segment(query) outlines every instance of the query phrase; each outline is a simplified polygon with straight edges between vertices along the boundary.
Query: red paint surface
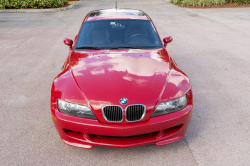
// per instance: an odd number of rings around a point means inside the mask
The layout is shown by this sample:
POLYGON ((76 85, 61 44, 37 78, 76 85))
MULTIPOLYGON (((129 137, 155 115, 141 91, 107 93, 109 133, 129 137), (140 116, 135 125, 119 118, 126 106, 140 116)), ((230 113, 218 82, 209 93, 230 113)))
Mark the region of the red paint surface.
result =
POLYGON ((71 39, 66 38, 65 40, 64 38, 64 44, 68 45, 71 51, 73 42, 71 39))
POLYGON ((168 43, 172 42, 173 38, 171 36, 167 36, 169 37, 165 37, 163 40, 164 44, 164 47, 166 47, 168 43))
POLYGON ((135 19, 144 20, 148 20, 148 18, 144 16, 127 15, 120 15, 116 14, 118 15, 113 15, 99 16, 89 17, 87 21, 92 21, 101 20, 105 20, 120 19, 135 19))
POLYGON ((191 114, 193 107, 192 94, 190 81, 187 77, 176 65, 174 61, 168 54, 165 48, 159 49, 135 49, 113 50, 96 50, 74 51, 74 45, 63 67, 63 71, 56 77, 52 85, 51 96, 51 109, 54 123, 63 141, 68 144, 73 146, 85 148, 91 148, 95 145, 114 147, 131 147, 151 143, 158 145, 164 145, 181 139, 185 133, 191 118, 191 114), (141 121, 131 122, 122 121, 121 123, 107 122, 103 117, 101 109, 106 105, 120 105, 125 112, 125 107, 132 104, 144 104, 146 107, 146 115, 141 121), (85 105, 91 108, 98 120, 75 117, 61 113, 57 108, 57 98, 70 102, 85 105), (187 107, 177 112, 152 118, 150 118, 153 113, 156 106, 160 103, 181 97, 187 93, 188 101, 187 107), (128 99, 128 105, 122 105, 118 102, 123 97, 128 99))

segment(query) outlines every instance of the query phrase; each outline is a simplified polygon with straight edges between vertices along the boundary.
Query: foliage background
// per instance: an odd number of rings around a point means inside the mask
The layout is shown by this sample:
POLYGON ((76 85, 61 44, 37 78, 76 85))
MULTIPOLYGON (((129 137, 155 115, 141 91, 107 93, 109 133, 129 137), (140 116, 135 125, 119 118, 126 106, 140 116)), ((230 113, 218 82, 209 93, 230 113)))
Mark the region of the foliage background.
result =
POLYGON ((197 6, 201 7, 215 5, 222 5, 228 3, 246 4, 250 3, 250 0, 170 0, 170 2, 176 5, 185 6, 197 6))
POLYGON ((0 0, 0 9, 11 8, 19 9, 24 8, 52 8, 62 6, 68 3, 68 0, 0 0))

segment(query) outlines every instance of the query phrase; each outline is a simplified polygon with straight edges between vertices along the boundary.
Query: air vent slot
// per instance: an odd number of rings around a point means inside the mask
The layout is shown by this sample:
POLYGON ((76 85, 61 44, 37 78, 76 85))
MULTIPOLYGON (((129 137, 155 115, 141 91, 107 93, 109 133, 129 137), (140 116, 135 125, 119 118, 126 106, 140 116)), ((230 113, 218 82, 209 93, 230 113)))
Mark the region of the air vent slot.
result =
POLYGON ((111 106, 107 106, 103 107, 102 111, 103 113, 104 118, 108 121, 113 122, 121 122, 123 119, 123 111, 121 106, 117 106, 113 105, 111 106))
POLYGON ((146 109, 147 108, 143 105, 131 105, 127 107, 126 110, 126 120, 129 122, 138 121, 143 119, 145 115, 146 109))

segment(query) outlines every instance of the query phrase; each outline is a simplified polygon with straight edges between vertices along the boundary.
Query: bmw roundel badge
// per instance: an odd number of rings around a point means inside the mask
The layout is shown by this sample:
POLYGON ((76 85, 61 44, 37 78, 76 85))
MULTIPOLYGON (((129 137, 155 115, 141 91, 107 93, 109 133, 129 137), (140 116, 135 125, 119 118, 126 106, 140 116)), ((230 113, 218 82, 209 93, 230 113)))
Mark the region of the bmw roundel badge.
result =
POLYGON ((121 98, 120 101, 120 103, 124 105, 128 103, 128 99, 124 98, 121 98))

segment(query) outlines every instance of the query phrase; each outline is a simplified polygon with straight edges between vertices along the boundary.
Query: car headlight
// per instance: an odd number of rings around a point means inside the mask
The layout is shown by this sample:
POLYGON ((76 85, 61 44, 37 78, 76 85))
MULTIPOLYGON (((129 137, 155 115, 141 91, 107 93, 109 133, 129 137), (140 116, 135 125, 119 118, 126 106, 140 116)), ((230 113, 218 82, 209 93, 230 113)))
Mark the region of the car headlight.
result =
POLYGON ((157 106, 154 112, 151 117, 153 117, 166 114, 170 113, 175 112, 182 109, 186 107, 187 103, 187 96, 185 95, 177 99, 161 103, 157 106))
POLYGON ((58 99, 57 101, 58 105, 58 110, 63 113, 74 116, 88 118, 93 119, 97 119, 96 117, 90 108, 86 106, 77 104, 71 103, 58 99))

